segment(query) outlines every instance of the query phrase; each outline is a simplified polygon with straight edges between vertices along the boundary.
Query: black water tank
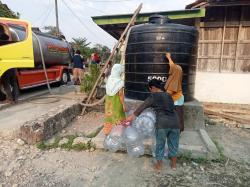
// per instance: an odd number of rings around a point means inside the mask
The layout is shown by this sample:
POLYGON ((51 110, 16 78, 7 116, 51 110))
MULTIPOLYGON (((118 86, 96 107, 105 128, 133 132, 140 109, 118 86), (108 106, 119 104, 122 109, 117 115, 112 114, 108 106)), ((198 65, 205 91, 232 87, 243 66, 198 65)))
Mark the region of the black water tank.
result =
POLYGON ((194 27, 171 23, 169 21, 166 17, 159 15, 154 15, 149 18, 149 23, 134 26, 131 29, 126 51, 125 68, 125 96, 130 99, 143 100, 149 95, 147 88, 148 81, 153 78, 157 78, 166 82, 168 75, 169 67, 167 59, 165 57, 165 52, 170 52, 174 62, 182 67, 183 71, 183 91, 185 98, 185 102, 193 99, 197 52, 198 30, 194 27))

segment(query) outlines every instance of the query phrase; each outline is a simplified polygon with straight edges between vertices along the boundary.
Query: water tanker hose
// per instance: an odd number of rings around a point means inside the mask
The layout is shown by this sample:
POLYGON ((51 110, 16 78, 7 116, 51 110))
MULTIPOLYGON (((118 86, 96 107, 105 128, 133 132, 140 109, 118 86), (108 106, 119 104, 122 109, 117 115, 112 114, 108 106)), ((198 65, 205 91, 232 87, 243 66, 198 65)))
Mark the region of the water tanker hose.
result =
MULTIPOLYGON (((52 91, 50 86, 47 72, 46 66, 45 64, 43 51, 41 45, 41 43, 39 39, 35 33, 33 32, 34 35, 38 42, 38 44, 41 56, 42 63, 45 76, 46 80, 47 87, 49 91, 50 94, 52 95, 52 91)), ((33 102, 39 104, 44 104, 58 102, 60 97, 56 96, 45 96, 45 97, 36 98, 29 100, 33 102), (48 99, 49 98, 55 98, 55 100, 53 101, 45 102, 32 101, 34 100, 44 99, 48 99)), ((94 103, 89 104, 81 103, 82 106, 91 107, 98 105, 99 105, 104 102, 105 98, 105 96, 103 97, 98 101, 94 103)), ((63 98, 62 96, 61 98, 63 98)))
MULTIPOLYGON (((32 32, 37 40, 38 42, 39 49, 41 56, 42 63, 45 76, 46 80, 47 87, 49 91, 49 92, 52 96, 52 91, 50 86, 47 72, 46 66, 45 64, 43 51, 41 45, 41 43, 39 39, 35 33, 33 32, 32 32)), ((35 98, 29 99, 29 103, 30 102, 38 104, 42 104, 53 103, 58 102, 61 100, 58 98, 54 97, 53 96, 54 100, 46 101, 42 102, 36 101, 33 100, 41 100, 49 98, 50 97, 38 97, 40 98, 35 98)))
POLYGON ((50 94, 52 94, 51 88, 49 82, 47 71, 45 63, 44 58, 43 50, 42 49, 40 40, 34 32, 33 33, 38 42, 38 44, 41 56, 42 63, 45 76, 46 79, 46 83, 50 94))
POLYGON ((92 107, 100 104, 104 102, 106 96, 103 96, 100 100, 94 103, 89 104, 81 103, 82 106, 88 107, 92 107))

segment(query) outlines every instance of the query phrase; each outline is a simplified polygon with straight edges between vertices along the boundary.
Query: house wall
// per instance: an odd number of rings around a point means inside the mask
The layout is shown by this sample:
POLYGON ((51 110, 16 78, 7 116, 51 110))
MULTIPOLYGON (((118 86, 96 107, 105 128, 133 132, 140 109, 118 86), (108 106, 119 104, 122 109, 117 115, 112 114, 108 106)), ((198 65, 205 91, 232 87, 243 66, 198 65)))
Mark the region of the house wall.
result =
POLYGON ((218 7, 208 7, 206 10, 206 17, 201 19, 200 23, 198 23, 199 31, 200 36, 199 37, 198 56, 197 65, 197 71, 208 72, 222 72, 220 73, 229 72, 250 72, 250 51, 249 53, 250 45, 250 5, 248 6, 240 6, 218 7))
POLYGON ((199 39, 196 76, 195 89, 194 95, 196 99, 206 102, 232 103, 243 104, 250 104, 250 10, 250 6, 231 6, 229 7, 211 7, 206 9, 206 17, 196 22, 200 34, 199 39))
POLYGON ((198 100, 204 102, 212 102, 227 103, 246 104, 250 104, 250 73, 229 73, 207 72, 198 72, 196 73, 195 86, 195 90, 194 97, 198 100))

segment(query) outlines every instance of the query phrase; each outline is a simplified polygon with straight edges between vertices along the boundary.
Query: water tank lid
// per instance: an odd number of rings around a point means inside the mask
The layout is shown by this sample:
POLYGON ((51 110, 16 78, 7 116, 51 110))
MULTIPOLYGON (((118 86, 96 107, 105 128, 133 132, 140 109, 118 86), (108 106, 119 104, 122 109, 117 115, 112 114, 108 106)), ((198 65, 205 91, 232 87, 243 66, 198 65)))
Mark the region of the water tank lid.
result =
POLYGON ((161 15, 157 14, 153 14, 155 15, 151 15, 149 18, 149 23, 156 24, 164 24, 170 22, 169 18, 166 16, 161 15))

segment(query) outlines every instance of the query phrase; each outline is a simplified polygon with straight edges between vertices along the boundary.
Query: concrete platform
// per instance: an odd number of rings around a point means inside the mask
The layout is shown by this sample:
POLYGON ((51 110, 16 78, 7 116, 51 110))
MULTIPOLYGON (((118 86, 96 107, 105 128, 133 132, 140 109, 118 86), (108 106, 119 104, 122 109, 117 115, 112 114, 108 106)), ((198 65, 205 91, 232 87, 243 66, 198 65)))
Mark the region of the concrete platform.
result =
MULTIPOLYGON (((210 159, 215 159, 219 158, 219 153, 215 145, 207 133, 204 129, 204 118, 203 105, 199 101, 195 100, 194 101, 186 102, 184 105, 184 122, 185 130, 181 134, 179 148, 179 153, 182 154, 189 155, 193 158, 201 158, 199 157, 210 159)), ((127 99, 125 99, 126 105, 129 109, 134 110, 142 103, 142 101, 127 99)), ((97 137, 92 140, 96 143, 97 148, 103 149, 103 142, 105 137, 101 131, 97 137)), ((145 150, 145 154, 152 155, 151 147, 152 145, 152 140, 144 140, 145 150)))
MULTIPOLYGON (((203 129, 205 128, 204 119, 204 112, 202 103, 196 100, 192 100, 194 101, 185 102, 184 105, 184 124, 185 130, 196 130, 203 129)), ((143 101, 128 99, 127 98, 125 99, 126 105, 129 109, 134 110, 141 104, 143 103, 143 101)))
MULTIPOLYGON (((188 155, 193 158, 198 158, 215 159, 219 158, 219 154, 217 149, 216 147, 207 134, 205 130, 201 129, 202 130, 190 131, 185 131, 181 134, 179 148, 179 154, 182 155, 188 155)), ((105 138, 105 136, 102 131, 96 136, 96 137, 91 140, 96 144, 96 148, 99 149, 104 149, 103 144, 103 142, 105 138)), ((145 155, 152 155, 152 148, 153 140, 151 139, 145 139, 144 141, 145 151, 145 155)), ((125 150, 119 150, 122 151, 127 151, 125 150)))

